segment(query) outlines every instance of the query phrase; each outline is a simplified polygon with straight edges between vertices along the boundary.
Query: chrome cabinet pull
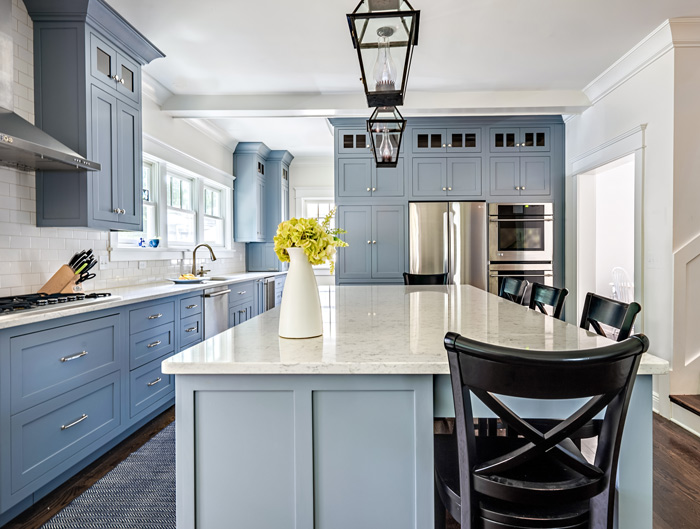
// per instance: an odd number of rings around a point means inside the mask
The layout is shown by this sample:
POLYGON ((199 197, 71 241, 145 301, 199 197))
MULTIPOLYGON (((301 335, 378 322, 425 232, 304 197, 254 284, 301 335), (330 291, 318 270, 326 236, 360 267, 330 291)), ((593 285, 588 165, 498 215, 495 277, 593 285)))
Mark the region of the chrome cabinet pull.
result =
POLYGON ((66 362, 80 358, 85 356, 89 353, 86 351, 82 351, 82 352, 72 355, 60 358, 60 362, 66 362))
POLYGON ((239 313, 245 313, 246 311, 245 309, 241 309, 240 308, 239 313))
POLYGON ((192 309, 198 307, 198 305, 197 304, 194 304, 186 306, 186 309, 192 309))
POLYGON ((151 348, 161 344, 162 343, 161 340, 158 340, 154 342, 147 345, 148 348, 151 348))
POLYGON ((238 294, 241 295, 245 294, 247 292, 245 291, 239 291, 238 294))
POLYGON ((148 316, 149 321, 150 320, 157 319, 163 316, 162 313, 158 313, 158 314, 148 316))
POLYGON ((193 332, 197 330, 197 327, 193 327, 186 329, 186 332, 193 332))
POLYGON ((155 385, 162 381, 162 379, 163 378, 159 377, 158 378, 151 382, 147 383, 147 386, 150 387, 155 385))
POLYGON ((82 416, 76 420, 69 424, 65 425, 61 425, 61 430, 65 430, 70 428, 78 424, 88 418, 88 414, 82 414, 82 416))

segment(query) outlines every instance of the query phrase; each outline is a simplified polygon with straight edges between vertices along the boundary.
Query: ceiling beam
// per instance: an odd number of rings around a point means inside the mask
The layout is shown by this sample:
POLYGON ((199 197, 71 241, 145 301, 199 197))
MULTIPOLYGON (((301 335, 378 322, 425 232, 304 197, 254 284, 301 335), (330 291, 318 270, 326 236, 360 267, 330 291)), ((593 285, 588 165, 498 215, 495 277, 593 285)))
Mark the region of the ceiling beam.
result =
MULTIPOLYGON (((259 95, 173 95, 163 103, 161 110, 174 117, 212 119, 252 117, 367 117, 369 113, 363 93, 347 94, 281 94, 259 95)), ((401 109, 403 116, 457 116, 480 115, 542 115, 579 114, 591 106, 590 100, 581 90, 560 91, 462 92, 409 92, 401 109)))

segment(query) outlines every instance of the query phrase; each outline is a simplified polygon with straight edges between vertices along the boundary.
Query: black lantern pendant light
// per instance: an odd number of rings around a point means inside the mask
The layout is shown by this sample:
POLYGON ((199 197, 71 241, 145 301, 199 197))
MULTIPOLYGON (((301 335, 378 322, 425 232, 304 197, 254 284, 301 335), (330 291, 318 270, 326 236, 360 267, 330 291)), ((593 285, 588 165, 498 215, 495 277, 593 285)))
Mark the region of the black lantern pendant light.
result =
POLYGON ((377 167, 396 167, 398 162, 400 147, 404 130, 406 125, 406 121, 402 116, 396 107, 377 107, 367 122, 367 129, 370 135, 371 145, 377 167))
POLYGON ((347 15, 354 46, 357 50, 364 89, 369 107, 388 107, 402 105, 412 56, 413 48, 418 43, 419 11, 414 10, 407 0, 361 0, 352 14, 347 15))

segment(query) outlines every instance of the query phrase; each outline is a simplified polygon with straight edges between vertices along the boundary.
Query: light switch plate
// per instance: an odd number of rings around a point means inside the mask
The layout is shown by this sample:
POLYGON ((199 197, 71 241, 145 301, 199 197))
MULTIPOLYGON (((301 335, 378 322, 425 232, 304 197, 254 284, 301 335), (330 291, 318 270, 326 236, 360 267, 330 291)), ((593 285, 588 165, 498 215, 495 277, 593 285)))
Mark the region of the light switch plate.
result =
POLYGON ((108 267, 108 256, 106 255, 99 255, 99 269, 102 270, 108 267))
POLYGON ((138 264, 138 268, 141 270, 146 269, 146 261, 139 261, 138 264))

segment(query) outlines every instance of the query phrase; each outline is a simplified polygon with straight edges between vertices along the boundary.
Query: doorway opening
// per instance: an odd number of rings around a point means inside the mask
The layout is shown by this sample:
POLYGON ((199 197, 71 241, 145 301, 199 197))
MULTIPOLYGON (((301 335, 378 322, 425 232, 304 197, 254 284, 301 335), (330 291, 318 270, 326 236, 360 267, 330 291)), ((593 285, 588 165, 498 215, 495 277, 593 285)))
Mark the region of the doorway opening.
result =
POLYGON ((635 267, 635 155, 631 154, 577 176, 577 292, 577 314, 581 314, 587 291, 629 303, 635 299, 634 287, 635 267))

